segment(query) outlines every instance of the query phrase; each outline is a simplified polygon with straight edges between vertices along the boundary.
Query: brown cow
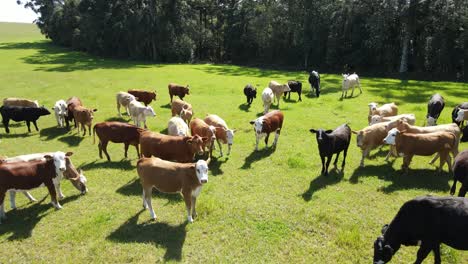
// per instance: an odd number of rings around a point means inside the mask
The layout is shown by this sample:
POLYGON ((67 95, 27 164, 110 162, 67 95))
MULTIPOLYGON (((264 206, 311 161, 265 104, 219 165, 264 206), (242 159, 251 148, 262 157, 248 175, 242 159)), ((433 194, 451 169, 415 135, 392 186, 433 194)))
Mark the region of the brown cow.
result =
POLYGON ((116 143, 124 143, 124 155, 126 159, 129 145, 135 146, 137 153, 138 157, 140 157, 139 149, 138 145, 141 132, 145 130, 130 124, 121 122, 102 122, 94 125, 93 130, 93 134, 94 142, 95 144, 95 134, 97 134, 99 139, 98 149, 100 158, 102 158, 102 151, 110 162, 111 160, 107 150, 108 141, 116 143))
POLYGON ((76 119, 75 121, 74 118, 73 111, 77 106, 81 106, 83 105, 81 100, 77 97, 71 97, 66 101, 68 114, 66 115, 65 116, 66 128, 69 129, 69 122, 73 120, 74 120, 75 128, 77 127, 76 119))
POLYGON ((140 139, 141 155, 144 157, 149 157, 153 156, 168 160, 180 162, 192 162, 195 154, 202 155, 203 153, 203 144, 210 139, 206 138, 203 138, 197 135, 188 137, 172 136, 154 133, 150 131, 145 131, 141 133, 140 139))
POLYGON ((193 116, 193 112, 192 105, 187 102, 177 99, 175 99, 171 104, 171 108, 172 116, 179 116, 188 124, 193 116))
MULTIPOLYGON (((369 154, 371 150, 379 146, 383 145, 383 139, 387 136, 388 130, 387 128, 388 122, 381 122, 383 123, 378 123, 367 127, 361 130, 357 131, 352 130, 352 133, 357 135, 357 145, 362 151, 362 156, 360 164, 361 167, 364 167, 364 158, 369 154)), ((386 157, 386 161, 388 159, 391 153, 391 149, 386 157)))
POLYGON ((182 101, 186 94, 189 95, 189 85, 186 85, 185 87, 181 85, 173 83, 170 83, 168 86, 169 93, 170 97, 170 101, 172 102, 173 96, 178 96, 182 101))
POLYGON ((148 106, 153 100, 156 101, 156 91, 150 91, 131 89, 133 90, 128 90, 128 93, 134 95, 137 99, 139 101, 145 104, 145 106, 148 106))
POLYGON ((270 133, 274 132, 276 133, 274 143, 273 141, 272 147, 276 147, 277 142, 281 131, 284 117, 282 111, 276 110, 268 113, 256 119, 249 123, 254 125, 254 129, 256 136, 256 143, 255 150, 258 151, 258 145, 259 141, 262 137, 266 135, 265 142, 266 146, 267 146, 270 133))
POLYGON ((156 219, 156 215, 152 207, 151 198, 152 190, 153 186, 161 192, 168 193, 182 193, 185 201, 187 212, 187 219, 190 224, 197 215, 195 206, 196 200, 202 189, 202 185, 208 182, 208 167, 209 161, 199 160, 195 163, 179 163, 167 161, 157 158, 142 158, 137 163, 137 170, 143 189, 143 208, 149 208, 151 219, 156 219))
POLYGON ((449 154, 454 148, 458 139, 452 132, 438 132, 423 134, 416 134, 401 132, 397 129, 393 127, 388 133, 387 137, 383 140, 385 144, 395 145, 398 154, 404 157, 403 160, 402 170, 407 172, 412 159, 414 155, 425 156, 433 155, 435 153, 439 153, 440 157, 440 166, 438 170, 442 170, 444 163, 447 163, 450 172, 452 171, 451 164, 451 159, 449 154))
POLYGON ((216 139, 216 127, 206 124, 202 119, 196 118, 195 118, 189 124, 192 136, 193 135, 197 135, 201 137, 205 137, 211 139, 205 143, 203 147, 206 152, 206 148, 208 148, 210 157, 212 156, 212 148, 213 144, 216 139))
MULTIPOLYGON (((83 130, 83 136, 87 135, 86 134, 86 129, 85 125, 88 126, 89 135, 91 135, 91 129, 93 117, 93 112, 97 112, 97 109, 89 109, 82 106, 78 106, 74 108, 73 113, 74 118, 77 123, 81 125, 81 127, 83 130)), ((79 125, 78 127, 78 133, 80 130, 79 125)))

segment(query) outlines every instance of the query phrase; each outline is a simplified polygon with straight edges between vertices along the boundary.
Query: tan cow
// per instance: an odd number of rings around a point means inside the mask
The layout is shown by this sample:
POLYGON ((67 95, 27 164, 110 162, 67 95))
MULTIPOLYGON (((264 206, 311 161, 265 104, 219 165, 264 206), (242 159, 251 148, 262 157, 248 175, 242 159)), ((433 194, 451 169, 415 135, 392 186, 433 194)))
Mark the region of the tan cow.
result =
POLYGON ((371 120, 372 116, 377 115, 383 117, 394 116, 398 115, 398 108, 394 102, 385 104, 380 107, 378 107, 378 103, 372 102, 367 105, 369 106, 368 121, 369 125, 371 125, 371 120))
POLYGON ((133 95, 132 94, 120 91, 120 92, 117 93, 116 98, 117 108, 119 116, 120 117, 122 116, 120 110, 120 106, 122 106, 126 109, 127 115, 130 115, 129 106, 130 102, 136 100, 136 97, 133 95))
POLYGON ((208 147, 210 158, 212 154, 212 148, 213 144, 216 139, 216 127, 206 124, 203 119, 196 118, 191 121, 189 125, 191 132, 192 135, 197 135, 203 138, 204 137, 208 138, 209 140, 205 142, 203 147, 205 151, 208 147))
POLYGON ((37 100, 32 101, 32 100, 20 98, 16 98, 10 97, 12 98, 5 98, 3 101, 3 105, 6 106, 14 106, 29 107, 33 107, 38 108, 39 106, 39 104, 37 100))
POLYGON ((398 120, 403 120, 407 122, 412 125, 414 125, 416 121, 415 116, 414 114, 399 114, 401 115, 391 116, 387 116, 373 115, 371 118, 370 125, 383 122, 390 122, 398 120))
POLYGON ((191 119, 192 119, 193 113, 192 105, 187 102, 177 99, 175 99, 171 104, 171 108, 172 116, 180 116, 188 125, 191 119))
POLYGON ((222 158, 223 154, 221 145, 221 141, 224 144, 228 144, 228 151, 227 155, 229 156, 231 151, 231 149, 233 142, 234 134, 235 130, 229 129, 226 123, 223 119, 216 115, 212 114, 206 116, 204 120, 206 124, 222 129, 216 129, 216 140, 220 149, 220 155, 222 158))
POLYGON ((199 160, 195 163, 180 163, 172 162, 156 158, 142 158, 137 163, 137 170, 143 189, 143 207, 149 209, 151 218, 156 220, 156 215, 152 207, 151 198, 153 186, 159 191, 165 193, 182 193, 185 202, 187 213, 187 221, 191 223, 197 215, 196 210, 196 200, 200 193, 203 185, 208 182, 208 167, 209 161, 199 160))
MULTIPOLYGON (((362 156, 360 164, 361 167, 364 167, 364 158, 369 155, 370 151, 375 148, 379 146, 383 145, 383 140, 387 135, 388 131, 386 127, 387 127, 388 122, 384 122, 382 123, 378 123, 367 127, 361 130, 357 131, 353 131, 351 132, 357 135, 357 145, 362 151, 362 156)), ((390 150, 386 159, 388 159, 391 154, 390 150)))
POLYGON ((73 111, 73 116, 75 120, 75 121, 78 125, 78 133, 80 130, 80 124, 83 131, 83 136, 87 135, 86 134, 86 129, 85 125, 88 126, 89 135, 91 136, 91 129, 93 117, 93 112, 97 112, 97 109, 89 109, 82 106, 76 106, 73 111))
POLYGON ((277 105, 279 108, 279 105, 281 97, 284 93, 285 92, 290 92, 291 90, 287 83, 283 84, 281 84, 277 82, 272 80, 271 82, 270 80, 268 87, 272 90, 275 97, 277 101, 277 105))

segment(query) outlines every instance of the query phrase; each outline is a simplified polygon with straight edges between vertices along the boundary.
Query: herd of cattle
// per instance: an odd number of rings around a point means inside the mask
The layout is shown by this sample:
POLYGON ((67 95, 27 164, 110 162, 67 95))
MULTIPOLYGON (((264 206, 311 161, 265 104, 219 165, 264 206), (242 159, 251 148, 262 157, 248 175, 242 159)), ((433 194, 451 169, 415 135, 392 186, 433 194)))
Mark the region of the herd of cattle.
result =
MULTIPOLYGON (((139 90, 116 93, 117 112, 120 117, 123 107, 136 125, 120 122, 100 122, 92 128, 93 114, 98 110, 84 105, 80 98, 76 97, 57 101, 53 108, 58 127, 70 129, 70 121, 85 136, 87 126, 89 135, 98 136, 99 157, 104 152, 108 161, 112 160, 106 148, 109 142, 124 143, 124 155, 126 159, 129 146, 135 146, 138 158, 136 169, 143 188, 143 207, 148 208, 152 219, 156 218, 151 202, 152 187, 167 193, 179 192, 183 194, 187 212, 187 220, 191 223, 196 216, 195 204, 203 184, 208 183, 208 168, 216 141, 222 157, 222 144, 228 144, 228 156, 231 151, 235 130, 231 129, 222 118, 214 114, 208 115, 203 119, 195 118, 192 105, 182 99, 190 92, 189 85, 184 86, 172 83, 168 85, 172 116, 168 122, 167 135, 147 130, 146 118, 157 115, 149 104, 156 99, 156 92, 139 90), (194 162, 195 157, 206 153, 208 158, 194 162), (174 95, 180 98, 173 100, 174 95)), ((440 160, 439 171, 446 162, 449 170, 454 172, 454 182, 449 194, 455 194, 457 180, 462 183, 458 195, 464 197, 468 189, 468 150, 458 152, 459 141, 468 142, 468 126, 462 127, 468 118, 468 102, 458 104, 452 111, 453 123, 437 125, 437 121, 445 105, 444 98, 436 93, 429 101, 425 127, 415 126, 415 115, 411 113, 399 114, 396 103, 388 103, 381 106, 374 102, 369 103, 368 126, 357 131, 344 124, 333 130, 309 129, 315 134, 322 163, 322 174, 327 175, 332 156, 336 154, 334 164, 336 168, 339 154, 344 151, 341 167, 343 171, 352 134, 356 134, 357 146, 362 149, 361 167, 371 150, 386 144, 391 146, 386 158, 403 156, 402 168, 406 173, 414 155, 427 156, 436 154, 430 163, 440 160)), ((458 249, 468 250, 468 202, 463 198, 439 198, 430 196, 417 198, 404 204, 390 225, 385 226, 380 237, 374 242, 374 263, 387 263, 401 245, 421 245, 416 263, 420 263, 430 251, 434 251, 436 263, 440 263, 439 244, 443 243, 458 249), (421 221, 427 223, 420 226, 421 221)), ((59 184, 63 178, 67 179, 83 194, 87 192, 87 180, 82 171, 76 169, 71 161, 72 153, 57 152, 40 153, 0 159, 0 222, 5 216, 4 203, 5 195, 9 190, 11 208, 15 208, 15 192, 23 192, 30 201, 36 201, 27 190, 41 186, 47 186, 54 208, 61 209, 59 199, 64 197, 59 184)), ((279 106, 282 95, 290 97, 291 92, 297 92, 301 102, 302 83, 298 81, 289 81, 283 84, 271 80, 268 87, 263 90, 261 97, 265 114, 250 122, 253 126, 256 138, 255 151, 264 136, 267 147, 270 133, 276 133, 272 146, 276 146, 282 129, 284 114, 279 110, 270 111, 271 105, 275 103, 279 106)), ((9 121, 26 121, 29 133, 31 121, 38 130, 37 119, 51 113, 36 101, 18 98, 5 98, 0 112, 6 133, 10 132, 9 121)), ((358 74, 343 75, 341 98, 347 97, 347 90, 352 89, 351 98, 356 86, 362 92, 358 74)), ((320 76, 315 70, 309 73, 309 84, 316 97, 320 96, 320 76)), ((249 84, 243 90, 249 106, 256 97, 257 88, 249 84)))

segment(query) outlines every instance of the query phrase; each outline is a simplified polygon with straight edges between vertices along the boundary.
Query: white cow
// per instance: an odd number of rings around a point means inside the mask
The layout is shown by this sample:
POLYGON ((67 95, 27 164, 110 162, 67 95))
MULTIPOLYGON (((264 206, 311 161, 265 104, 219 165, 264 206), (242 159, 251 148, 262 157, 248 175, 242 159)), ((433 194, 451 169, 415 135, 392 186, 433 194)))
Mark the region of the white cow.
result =
POLYGON ((117 92, 116 98, 117 108, 119 116, 120 117, 122 116, 120 112, 120 107, 121 105, 126 108, 127 114, 128 116, 129 114, 129 106, 130 102, 137 100, 135 99, 137 98, 133 95, 126 92, 119 92, 118 94, 117 92))
POLYGON ((358 86, 359 89, 361 94, 362 94, 362 90, 360 86, 359 76, 356 74, 354 73, 349 75, 347 74, 342 74, 343 78, 342 87, 342 93, 341 98, 343 98, 343 94, 346 99, 347 95, 347 92, 351 87, 352 89, 351 97, 352 97, 354 92, 355 86, 358 86))
POLYGON ((67 104, 64 100, 60 100, 56 102, 53 108, 58 126, 61 128, 65 126, 65 117, 69 116, 68 115, 67 104))
POLYGON ((177 136, 189 136, 189 130, 188 126, 184 121, 183 119, 177 116, 175 116, 171 118, 168 123, 168 135, 177 136))
POLYGON ((140 127, 140 122, 144 122, 144 128, 147 128, 146 121, 146 117, 149 116, 153 117, 156 115, 152 107, 150 106, 145 106, 141 103, 135 100, 134 100, 129 103, 128 108, 129 106, 130 115, 136 126, 140 127))
POLYGON ((262 99, 264 107, 264 114, 268 113, 270 107, 274 99, 274 95, 273 90, 267 87, 267 88, 264 89, 262 93, 262 99))
POLYGON ((416 123, 415 116, 414 114, 399 114, 401 115, 391 116, 384 116, 374 115, 371 117, 371 121, 369 125, 372 125, 378 123, 385 122, 389 122, 399 120, 401 119, 406 121, 408 124, 413 125, 416 123))

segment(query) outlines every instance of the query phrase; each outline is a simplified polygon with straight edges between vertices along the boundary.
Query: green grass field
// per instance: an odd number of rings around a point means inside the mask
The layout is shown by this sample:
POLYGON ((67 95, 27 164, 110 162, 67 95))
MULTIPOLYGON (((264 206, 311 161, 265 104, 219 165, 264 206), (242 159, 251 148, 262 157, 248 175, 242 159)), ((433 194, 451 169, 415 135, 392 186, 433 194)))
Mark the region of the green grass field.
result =
MULTIPOLYGON (((90 136, 83 137, 74 130, 70 132, 57 128, 54 114, 38 119, 39 132, 28 133, 24 123, 13 124, 8 136, 0 126, 0 155, 8 156, 57 150, 74 151, 73 163, 84 170, 88 180, 89 193, 81 197, 68 181, 61 184, 66 197, 62 202, 63 210, 53 210, 45 188, 37 189, 31 193, 42 202, 29 203, 23 195, 17 195, 18 210, 10 211, 8 197, 5 204, 8 219, 0 225, 0 263, 91 263, 165 262, 280 263, 368 263, 372 261, 373 243, 384 223, 389 223, 404 202, 422 194, 447 195, 453 179, 446 167, 440 175, 428 163, 431 157, 414 157, 409 175, 401 175, 401 158, 389 163, 384 161, 386 151, 373 150, 365 168, 358 168, 361 155, 353 135, 344 175, 332 171, 328 177, 320 176, 321 165, 315 138, 308 130, 312 128, 334 128, 347 121, 355 131, 367 125, 368 102, 396 102, 399 106, 399 113, 416 113, 418 126, 423 124, 428 98, 437 91, 446 98, 446 106, 438 123, 449 123, 452 106, 467 99, 468 85, 462 83, 409 81, 366 77, 365 72, 359 72, 364 94, 340 101, 341 74, 322 74, 323 93, 320 98, 304 95, 303 102, 296 102, 297 94, 291 94, 291 101, 282 101, 280 107, 286 117, 276 150, 265 149, 262 141, 259 152, 254 152, 255 136, 250 122, 264 110, 259 96, 249 109, 246 105, 242 90, 246 83, 259 84, 260 92, 272 79, 282 82, 291 79, 298 79, 308 86, 306 73, 275 71, 226 65, 149 64, 144 62, 115 60, 95 57, 51 45, 33 25, 0 23, 0 97, 22 97, 35 99, 50 109, 57 100, 79 95, 85 106, 96 108, 95 122, 117 119, 115 93, 132 88, 158 90, 158 100, 152 104, 157 116, 147 121, 151 131, 165 131, 170 114, 167 85, 170 81, 191 85, 191 94, 185 98, 193 105, 196 117, 203 117, 208 113, 217 114, 225 119, 230 127, 237 129, 231 156, 217 159, 210 164, 210 181, 204 188, 197 202, 198 217, 193 224, 186 224, 185 204, 179 195, 153 194, 153 205, 159 220, 151 222, 148 211, 142 211, 141 188, 135 168, 137 157, 133 146, 129 151, 129 159, 123 159, 123 145, 109 143, 109 151, 113 162, 99 159, 97 147, 90 136)), ((468 253, 442 246, 443 263, 468 263, 468 253)), ((393 263, 408 263, 415 260, 417 247, 403 247, 394 256, 393 263)), ((433 263, 432 253, 425 262, 433 263)), ((460 150, 466 149, 468 144, 461 144, 460 150)))

